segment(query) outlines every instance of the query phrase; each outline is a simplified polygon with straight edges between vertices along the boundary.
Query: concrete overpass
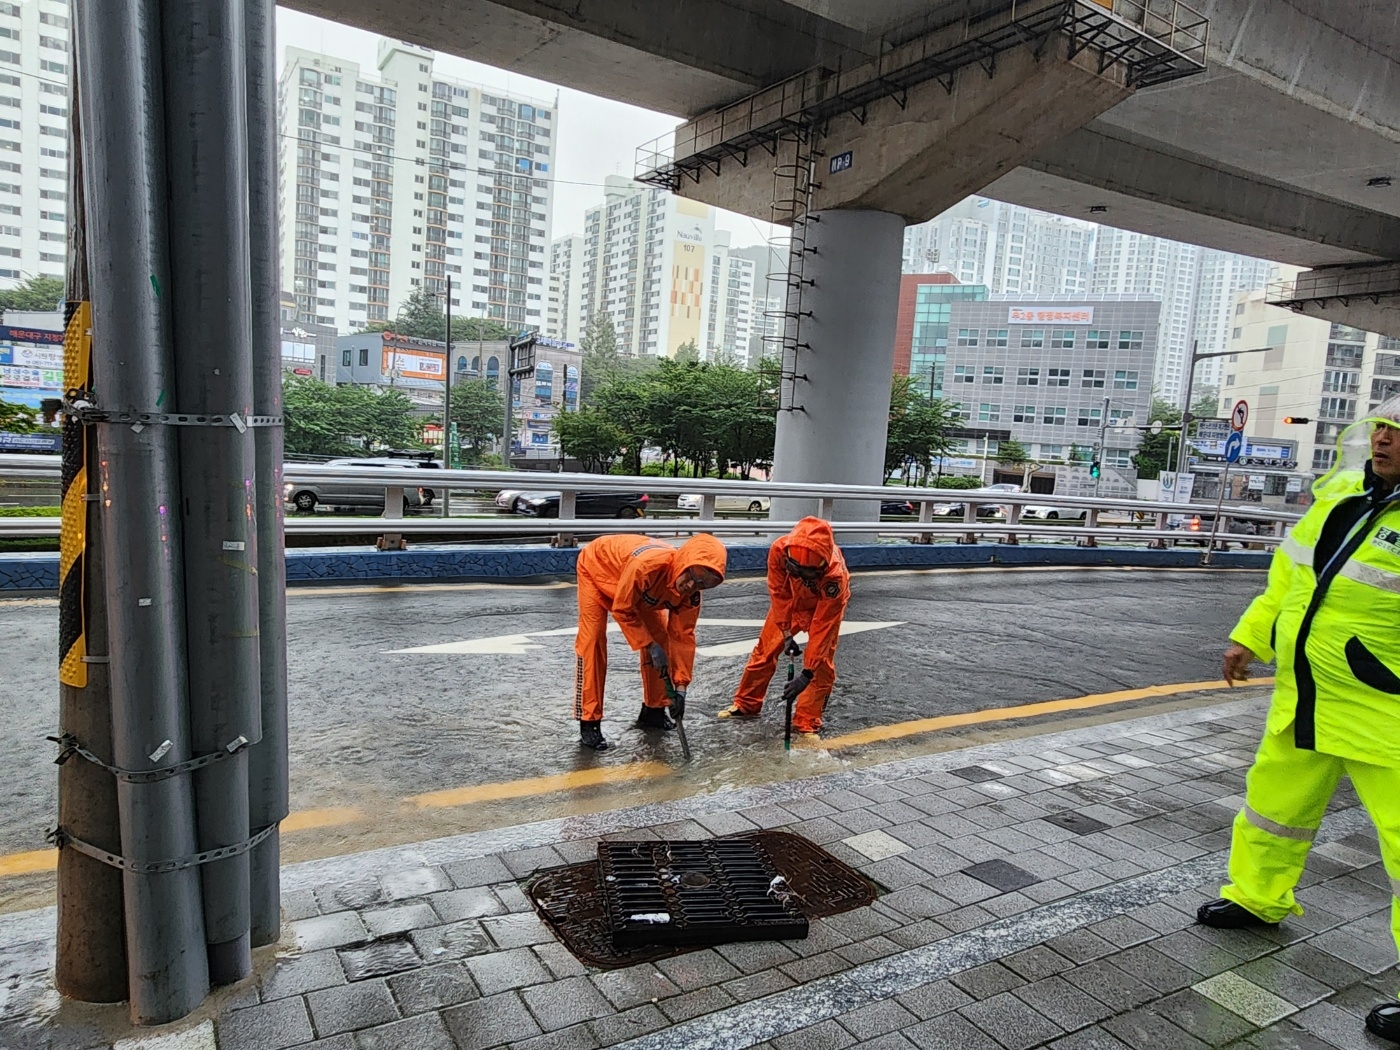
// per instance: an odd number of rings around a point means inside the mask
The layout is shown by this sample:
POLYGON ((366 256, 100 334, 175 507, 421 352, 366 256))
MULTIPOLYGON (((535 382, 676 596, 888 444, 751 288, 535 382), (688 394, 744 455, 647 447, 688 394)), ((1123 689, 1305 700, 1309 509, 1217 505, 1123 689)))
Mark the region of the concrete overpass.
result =
MULTIPOLYGON (((1400 259, 1400 9, 1378 0, 1341 4, 1320 0, 1201 0, 1197 5, 1211 23, 1207 72, 1188 80, 1136 91, 1081 127, 1040 147, 1026 162, 990 182, 983 192, 1009 201, 1144 232, 1309 267, 1400 259), (1371 184, 1391 176, 1395 185, 1371 184)), ((900 40, 914 18, 947 21, 1009 5, 995 0, 680 0, 666 5, 641 5, 613 0, 292 0, 286 6, 605 96, 692 119, 814 65, 850 64, 900 40)), ((905 218, 916 222, 937 212, 915 206, 905 218)))

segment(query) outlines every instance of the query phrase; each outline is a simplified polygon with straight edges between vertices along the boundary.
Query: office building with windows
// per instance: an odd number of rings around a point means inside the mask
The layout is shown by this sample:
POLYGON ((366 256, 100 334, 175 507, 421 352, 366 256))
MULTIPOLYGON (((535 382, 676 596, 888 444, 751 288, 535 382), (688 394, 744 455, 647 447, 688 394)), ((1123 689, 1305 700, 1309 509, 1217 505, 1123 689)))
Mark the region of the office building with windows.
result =
POLYGON ((1104 426, 1102 495, 1134 495, 1136 476, 1131 458, 1149 414, 1160 303, 1150 297, 1031 299, 1013 297, 955 298, 950 304, 942 397, 955 403, 968 428, 1002 428, 1025 447, 1034 461, 1055 467, 1057 494, 1092 494, 1096 486, 1088 471, 1104 426))
MULTIPOLYGON (((1237 352, 1223 359, 1219 414, 1227 416, 1236 401, 1243 399, 1250 405, 1246 453, 1240 475, 1247 479, 1242 495, 1270 502, 1310 490, 1312 481, 1326 473, 1335 464, 1337 439, 1343 429, 1400 392, 1400 341, 1267 305, 1261 292, 1237 296, 1235 317, 1227 349, 1237 352), (1285 417, 1307 419, 1308 423, 1284 424, 1285 417)), ((1197 443, 1204 469, 1218 469, 1221 450, 1210 443, 1197 443)))
POLYGON ((35 275, 65 277, 66 247, 69 52, 68 5, 65 0, 27 0, 23 2, 0 2, 0 288, 12 287, 35 275))
POLYGON ((447 277, 452 276, 452 310, 456 315, 489 317, 512 327, 541 329, 545 322, 557 105, 479 87, 435 72, 432 50, 383 39, 373 74, 344 59, 289 47, 279 87, 281 220, 284 284, 295 295, 300 317, 349 332, 392 317, 409 294, 419 287, 446 299, 447 277))
POLYGON ((945 368, 951 310, 954 303, 964 301, 984 301, 989 297, 986 286, 961 284, 951 273, 907 274, 902 276, 896 325, 895 372, 914 377, 916 390, 932 398, 945 397, 945 368))

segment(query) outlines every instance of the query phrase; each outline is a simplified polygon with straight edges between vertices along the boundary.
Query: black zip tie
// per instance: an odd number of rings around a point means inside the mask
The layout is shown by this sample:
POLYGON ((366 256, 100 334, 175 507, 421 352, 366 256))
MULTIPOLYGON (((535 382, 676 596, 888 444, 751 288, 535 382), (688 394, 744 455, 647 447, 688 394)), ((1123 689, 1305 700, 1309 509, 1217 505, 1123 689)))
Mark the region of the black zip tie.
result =
POLYGON ((276 831, 279 825, 274 823, 263 828, 241 843, 168 860, 149 862, 135 861, 92 845, 74 837, 59 826, 46 834, 46 840, 52 842, 59 849, 70 848, 112 867, 138 874, 157 874, 168 873, 234 857, 249 852, 276 831))
POLYGON ((62 765, 75 755, 79 756, 111 773, 118 779, 129 783, 144 784, 160 782, 181 774, 194 771, 227 759, 237 754, 249 746, 249 741, 243 736, 237 737, 221 750, 169 766, 150 770, 126 770, 107 763, 90 751, 82 747, 72 734, 64 733, 58 736, 49 736, 45 739, 58 744, 61 748, 54 764, 62 765))

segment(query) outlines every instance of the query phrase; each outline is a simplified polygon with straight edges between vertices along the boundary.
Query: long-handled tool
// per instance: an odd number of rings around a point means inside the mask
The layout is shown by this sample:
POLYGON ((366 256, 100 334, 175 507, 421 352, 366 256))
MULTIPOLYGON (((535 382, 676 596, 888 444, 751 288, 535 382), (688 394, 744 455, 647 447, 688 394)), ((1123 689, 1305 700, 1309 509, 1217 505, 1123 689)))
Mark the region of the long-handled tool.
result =
POLYGON ((670 704, 671 715, 682 747, 684 761, 691 762, 691 751, 689 747, 683 720, 684 713, 683 706, 678 704, 680 698, 667 670, 657 667, 658 672, 665 686, 670 704))
MULTIPOLYGON (((792 721, 794 702, 794 698, 788 697, 785 703, 785 717, 784 748, 788 752, 791 748, 792 721)), ((793 683, 795 676, 795 658, 801 651, 793 639, 789 639, 786 649, 788 658, 787 677, 787 683, 793 683)))

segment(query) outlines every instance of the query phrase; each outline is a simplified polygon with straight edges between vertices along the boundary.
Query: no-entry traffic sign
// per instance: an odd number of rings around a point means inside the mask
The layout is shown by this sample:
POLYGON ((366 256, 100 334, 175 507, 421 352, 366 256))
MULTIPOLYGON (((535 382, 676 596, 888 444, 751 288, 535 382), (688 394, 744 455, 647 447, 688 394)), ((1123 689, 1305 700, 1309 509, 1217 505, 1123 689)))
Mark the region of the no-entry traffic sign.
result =
POLYGON ((1246 400, 1239 400, 1233 407, 1230 420, 1232 429, 1236 432, 1243 431, 1247 422, 1249 414, 1249 408, 1246 400))

